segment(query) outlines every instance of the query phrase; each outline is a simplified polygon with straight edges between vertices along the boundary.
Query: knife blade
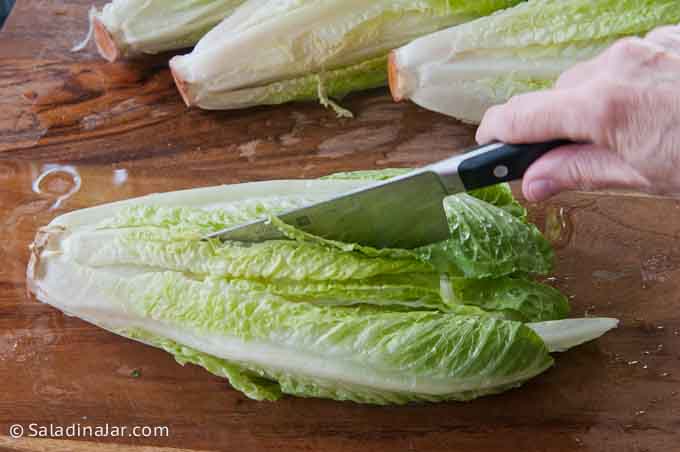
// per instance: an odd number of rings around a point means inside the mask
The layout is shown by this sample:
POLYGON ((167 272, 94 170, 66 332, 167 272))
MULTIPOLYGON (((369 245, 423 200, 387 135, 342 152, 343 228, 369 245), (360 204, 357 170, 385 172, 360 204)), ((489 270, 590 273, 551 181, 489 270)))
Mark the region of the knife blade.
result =
MULTIPOLYGON (((400 248, 411 249, 444 240, 450 236, 448 221, 443 206, 444 198, 451 195, 522 178, 529 166, 544 154, 569 142, 563 140, 544 143, 530 144, 517 144, 493 143, 477 147, 464 153, 391 179, 373 184, 314 204, 277 215, 282 221, 311 234, 328 239, 382 248, 400 248)), ((226 241, 258 242, 285 238, 284 234, 266 218, 208 234, 205 239, 218 239, 226 241)))

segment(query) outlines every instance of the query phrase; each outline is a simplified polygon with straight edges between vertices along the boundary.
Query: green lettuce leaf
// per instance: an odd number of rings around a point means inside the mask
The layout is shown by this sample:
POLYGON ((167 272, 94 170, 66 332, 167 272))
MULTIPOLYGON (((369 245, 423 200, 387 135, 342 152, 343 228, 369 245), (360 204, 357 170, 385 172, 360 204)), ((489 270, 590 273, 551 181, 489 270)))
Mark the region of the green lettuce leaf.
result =
POLYGON ((536 227, 515 216, 502 208, 494 206, 467 194, 463 194, 446 198, 445 207, 453 236, 447 241, 422 248, 417 251, 422 259, 430 263, 441 272, 470 278, 497 277, 515 273, 546 274, 552 270, 553 251, 549 243, 536 227))
POLYGON ((453 301, 464 305, 477 306, 485 311, 501 313, 507 318, 525 322, 537 322, 562 319, 566 318, 570 310, 569 304, 565 296, 554 288, 529 280, 518 278, 505 277, 492 279, 470 279, 454 278, 447 280, 448 284, 443 290, 446 297, 453 301))
POLYGON ((245 292, 256 291, 274 294, 289 301, 310 303, 327 306, 361 306, 365 309, 374 308, 384 311, 404 312, 410 310, 436 310, 459 315, 478 316, 495 316, 501 318, 515 319, 519 317, 511 311, 499 309, 491 312, 472 305, 476 303, 465 303, 461 300, 449 300, 442 296, 440 278, 434 274, 403 274, 401 275, 387 275, 362 280, 318 282, 314 281, 274 280, 263 281, 226 279, 231 285, 245 292))
POLYGON ((258 243, 220 242, 216 240, 206 241, 200 240, 200 236, 178 236, 156 228, 87 231, 70 237, 67 242, 77 262, 94 267, 117 265, 133 265, 169 269, 199 276, 212 275, 251 279, 288 279, 302 281, 338 281, 362 279, 391 274, 432 272, 432 266, 411 256, 406 258, 384 257, 370 257, 358 252, 349 252, 322 244, 289 240, 269 241, 258 243))
POLYGON ((340 172, 319 178, 322 180, 354 180, 377 181, 383 181, 395 177, 404 175, 414 170, 410 168, 385 168, 387 169, 371 170, 365 170, 346 172, 340 172))
MULTIPOLYGON (((258 196, 204 207, 170 206, 163 203, 134 203, 120 208, 115 213, 65 240, 75 262, 94 268, 132 265, 154 269, 167 269, 182 272, 195 279, 224 278, 248 287, 257 287, 293 301, 305 301, 330 305, 349 305, 366 304, 417 309, 429 309, 473 315, 483 313, 480 308, 504 317, 527 320, 542 320, 563 318, 552 292, 532 290, 531 282, 517 281, 518 289, 491 283, 485 295, 497 305, 480 306, 480 300, 464 301, 465 297, 454 298, 441 292, 442 274, 472 278, 498 278, 503 275, 548 271, 551 256, 549 248, 534 226, 525 223, 522 215, 516 218, 507 212, 519 213, 507 184, 476 191, 477 198, 467 195, 456 196, 445 200, 453 231, 465 228, 476 232, 463 241, 464 233, 446 242, 413 252, 405 250, 378 250, 353 244, 338 243, 311 236, 279 222, 279 226, 291 239, 252 244, 200 240, 205 234, 304 205, 314 200, 313 196, 280 195, 272 197, 258 196), (522 290, 533 303, 511 303, 522 290), (477 247, 485 254, 475 254, 477 247), (513 305, 501 307, 504 301, 513 305), (479 199, 487 199, 498 207, 479 199)), ((347 179, 366 184, 381 177, 399 174, 401 169, 378 172, 342 175, 323 181, 322 185, 333 185, 347 179)))
POLYGON ((471 191, 468 194, 483 201, 502 209, 514 216, 526 221, 527 211, 515 198, 509 184, 505 183, 471 191))
POLYGON ((189 363, 200 366, 215 375, 228 379, 232 387, 240 391, 249 398, 260 401, 275 401, 280 399, 282 395, 279 385, 275 382, 261 377, 256 374, 228 361, 199 351, 158 335, 150 333, 141 328, 119 330, 120 334, 130 338, 164 350, 174 356, 175 360, 181 365, 189 363))

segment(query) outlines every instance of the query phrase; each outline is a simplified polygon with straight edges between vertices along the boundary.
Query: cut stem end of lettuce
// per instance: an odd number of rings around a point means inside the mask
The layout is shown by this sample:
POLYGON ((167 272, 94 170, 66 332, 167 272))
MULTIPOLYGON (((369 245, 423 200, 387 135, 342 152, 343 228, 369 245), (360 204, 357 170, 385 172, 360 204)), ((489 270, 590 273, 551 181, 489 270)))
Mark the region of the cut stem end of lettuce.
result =
POLYGON ((99 17, 93 17, 94 37, 97 48, 101 56, 110 62, 114 62, 120 58, 123 53, 120 48, 118 42, 117 44, 114 37, 107 29, 99 17))

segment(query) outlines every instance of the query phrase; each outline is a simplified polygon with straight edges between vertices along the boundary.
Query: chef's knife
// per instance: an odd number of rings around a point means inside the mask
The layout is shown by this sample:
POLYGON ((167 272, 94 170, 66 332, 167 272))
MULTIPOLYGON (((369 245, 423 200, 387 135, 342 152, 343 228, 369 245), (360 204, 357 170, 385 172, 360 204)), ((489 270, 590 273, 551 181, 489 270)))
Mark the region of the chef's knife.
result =
MULTIPOLYGON (((285 212, 277 216, 284 222, 314 235, 343 242, 363 244, 379 248, 413 248, 444 240, 451 234, 443 206, 443 199, 447 196, 522 178, 529 166, 540 157, 551 150, 568 143, 561 141, 555 141, 546 143, 517 145, 496 143, 481 146, 464 153, 394 178, 367 186, 309 206, 285 212)), ((247 242, 256 242, 286 238, 267 218, 216 232, 205 237, 247 242)))

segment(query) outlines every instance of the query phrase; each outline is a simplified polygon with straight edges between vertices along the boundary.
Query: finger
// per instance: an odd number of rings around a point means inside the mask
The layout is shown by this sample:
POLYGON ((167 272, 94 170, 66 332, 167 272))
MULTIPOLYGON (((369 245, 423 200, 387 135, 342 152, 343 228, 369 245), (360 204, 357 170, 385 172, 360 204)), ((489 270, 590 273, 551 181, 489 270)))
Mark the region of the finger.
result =
POLYGON ((544 200, 564 191, 576 190, 629 189, 647 190, 651 184, 617 154, 607 149, 593 145, 572 145, 560 148, 550 152, 533 164, 525 174, 523 182, 523 192, 528 201, 537 202, 544 200))
POLYGON ((668 26, 654 29, 644 38, 649 41, 657 44, 663 47, 667 50, 680 55, 680 26, 668 26))
POLYGON ((514 97, 506 104, 494 107, 487 111, 478 129, 476 137, 479 143, 486 143, 496 140, 511 143, 526 143, 548 141, 558 139, 569 139, 573 141, 592 141, 588 131, 590 127, 588 121, 589 112, 587 106, 589 102, 585 99, 581 99, 582 95, 580 90, 550 90, 524 94, 514 97))
POLYGON ((609 68, 608 61, 607 49, 604 50, 591 59, 576 64, 564 72, 558 79, 555 85, 555 89, 566 89, 578 87, 589 81, 591 81, 599 75, 605 72, 609 68))
POLYGON ((594 75, 598 73, 598 69, 602 67, 599 58, 579 63, 573 66, 563 73, 559 77, 555 84, 555 89, 562 90, 577 87, 593 79, 594 75))
POLYGON ((609 79, 618 77, 623 73, 627 73, 631 68, 638 69, 640 57, 649 54, 650 49, 658 44, 635 37, 630 37, 621 39, 601 52, 590 60, 577 64, 562 74, 555 84, 555 88, 560 89, 576 88, 587 82, 600 78, 609 79))

